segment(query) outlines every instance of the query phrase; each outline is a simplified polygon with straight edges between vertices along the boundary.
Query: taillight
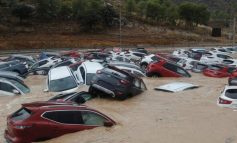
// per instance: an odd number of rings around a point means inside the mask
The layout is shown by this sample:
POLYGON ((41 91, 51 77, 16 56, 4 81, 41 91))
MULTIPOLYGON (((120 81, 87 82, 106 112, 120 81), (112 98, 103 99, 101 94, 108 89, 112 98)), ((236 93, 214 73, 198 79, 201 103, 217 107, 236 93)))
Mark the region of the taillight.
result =
POLYGON ((231 101, 220 98, 219 99, 219 104, 231 104, 233 102, 231 101))
POLYGON ((31 127, 33 126, 29 126, 20 125, 16 126, 15 127, 15 128, 20 129, 32 128, 31 127))
POLYGON ((95 73, 100 74, 102 73, 101 70, 96 70, 98 71, 95 73))
POLYGON ((130 84, 129 83, 129 81, 125 80, 120 80, 120 83, 126 85, 130 84))

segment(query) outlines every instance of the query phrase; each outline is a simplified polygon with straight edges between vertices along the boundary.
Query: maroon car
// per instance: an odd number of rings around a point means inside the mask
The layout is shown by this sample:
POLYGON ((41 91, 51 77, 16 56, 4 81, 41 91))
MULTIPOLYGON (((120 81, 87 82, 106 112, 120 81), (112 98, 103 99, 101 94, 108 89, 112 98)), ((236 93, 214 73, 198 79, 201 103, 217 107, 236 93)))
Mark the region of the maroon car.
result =
POLYGON ((42 141, 60 136, 66 134, 102 126, 110 127, 116 124, 112 119, 100 112, 85 106, 80 106, 67 103, 54 103, 42 102, 38 103, 34 102, 35 103, 23 104, 19 110, 12 114, 8 116, 7 121, 7 128, 5 132, 4 136, 7 142, 14 143, 27 143, 39 141, 42 141))
POLYGON ((147 72, 146 73, 148 77, 191 77, 191 76, 186 70, 179 66, 173 63, 169 62, 165 60, 161 60, 153 63, 150 63, 147 68, 147 72))
POLYGON ((203 71, 203 73, 205 76, 212 77, 220 78, 227 77, 231 76, 231 73, 235 71, 236 69, 235 67, 231 67, 220 65, 212 65, 210 66, 203 71))

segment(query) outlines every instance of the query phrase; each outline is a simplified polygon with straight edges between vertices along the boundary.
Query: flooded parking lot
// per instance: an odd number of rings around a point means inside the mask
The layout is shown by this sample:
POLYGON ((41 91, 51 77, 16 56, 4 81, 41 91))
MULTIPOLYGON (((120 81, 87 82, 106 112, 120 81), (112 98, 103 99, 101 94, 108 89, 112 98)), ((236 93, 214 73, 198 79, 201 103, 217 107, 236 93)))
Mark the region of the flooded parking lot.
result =
MULTIPOLYGON (((105 128, 103 127, 85 131, 69 134, 45 142, 48 143, 109 143, 113 142, 120 143, 155 143, 159 142, 166 143, 176 142, 189 143, 211 142, 220 143, 232 143, 237 142, 237 126, 236 122, 237 118, 236 113, 234 109, 229 109, 221 108, 216 105, 217 98, 227 82, 227 78, 209 78, 205 77, 200 74, 192 74, 192 78, 150 78, 144 79, 147 86, 148 90, 142 94, 123 101, 117 101, 112 99, 96 98, 85 104, 104 113, 116 121, 117 125, 111 128, 105 128), (196 89, 175 93, 170 93, 159 91, 154 91, 154 87, 175 81, 187 82, 200 85, 201 87, 196 89)), ((0 120, 1 131, 0 129, 1 138, 0 142, 4 142, 3 132, 6 126, 6 119, 7 115, 13 112, 20 107, 22 103, 46 100, 53 96, 53 95, 43 93, 46 77, 40 76, 31 76, 26 79, 25 83, 31 88, 32 92, 30 95, 13 97, 0 97, 0 111, 1 115, 0 120)), ((86 90, 86 88, 82 88, 81 90, 86 90)))

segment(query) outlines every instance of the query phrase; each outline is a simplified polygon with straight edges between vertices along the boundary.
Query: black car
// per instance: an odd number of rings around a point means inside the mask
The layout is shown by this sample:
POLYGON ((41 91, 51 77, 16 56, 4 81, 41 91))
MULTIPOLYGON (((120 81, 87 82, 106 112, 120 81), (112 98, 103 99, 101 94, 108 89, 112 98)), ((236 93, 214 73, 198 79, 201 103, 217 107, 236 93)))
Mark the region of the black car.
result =
POLYGON ((0 63, 0 71, 9 71, 17 73, 20 75, 22 75, 28 72, 28 70, 26 66, 20 62, 18 61, 10 61, 8 62, 4 62, 0 63))
POLYGON ((129 96, 131 96, 139 94, 146 90, 146 86, 142 79, 132 74, 112 66, 109 66, 99 71, 97 71, 97 73, 92 80, 91 85, 89 89, 89 93, 91 93, 93 95, 100 94, 100 93, 108 95, 113 97, 114 98, 122 100, 126 99, 129 96))
POLYGON ((65 101, 65 102, 69 101, 74 102, 78 104, 82 104, 89 100, 91 100, 93 97, 90 93, 83 91, 78 93, 76 92, 65 94, 61 94, 57 95, 47 101, 65 101))

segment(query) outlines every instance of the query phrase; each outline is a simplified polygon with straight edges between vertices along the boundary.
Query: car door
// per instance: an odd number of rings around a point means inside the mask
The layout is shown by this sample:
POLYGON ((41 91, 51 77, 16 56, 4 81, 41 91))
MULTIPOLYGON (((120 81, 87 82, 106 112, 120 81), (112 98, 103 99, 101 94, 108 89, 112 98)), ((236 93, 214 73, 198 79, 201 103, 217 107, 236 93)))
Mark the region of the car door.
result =
POLYGON ((10 96, 14 96, 15 94, 14 95, 13 90, 17 90, 18 91, 17 89, 8 83, 1 81, 0 82, 0 96, 6 95, 10 96))

